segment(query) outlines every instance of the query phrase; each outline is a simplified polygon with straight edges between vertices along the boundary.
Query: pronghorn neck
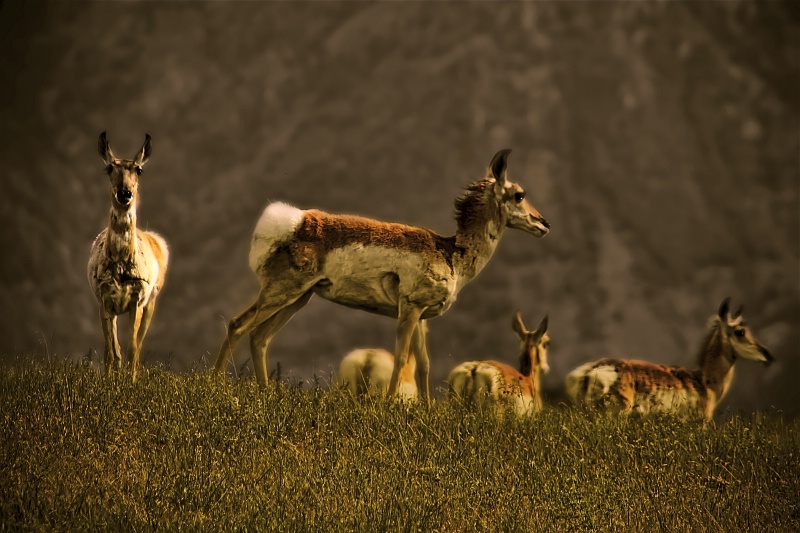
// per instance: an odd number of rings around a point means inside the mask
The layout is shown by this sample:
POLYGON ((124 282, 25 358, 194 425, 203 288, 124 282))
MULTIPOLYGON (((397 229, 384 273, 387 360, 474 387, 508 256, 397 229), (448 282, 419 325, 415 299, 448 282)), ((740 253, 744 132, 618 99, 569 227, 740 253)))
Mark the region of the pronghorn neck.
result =
POLYGON ((520 355, 520 372, 523 376, 534 378, 537 373, 534 368, 532 356, 529 350, 528 351, 524 345, 520 355))
POLYGON ((713 317, 699 356, 700 367, 699 372, 704 386, 715 393, 716 401, 720 401, 726 393, 733 376, 733 367, 735 360, 735 356, 729 342, 722 332, 723 325, 718 317, 713 317))
POLYGON ((460 256, 460 260, 455 261, 462 286, 477 275, 492 256, 505 228, 505 222, 502 211, 494 198, 492 189, 493 181, 487 177, 470 185, 462 196, 455 201, 455 216, 457 224, 457 230, 455 238, 456 246, 463 251, 460 256))
MULTIPOLYGON (((537 368, 533 366, 530 360, 530 356, 528 354, 527 359, 527 368, 524 362, 521 366, 521 374, 529 378, 531 383, 534 394, 537 395, 540 389, 541 369, 537 368)), ((525 357, 525 354, 522 355, 525 357)))
POLYGON ((126 207, 121 207, 114 204, 110 211, 107 235, 107 244, 106 248, 109 258, 115 261, 131 261, 135 260, 137 253, 137 228, 136 199, 134 198, 130 205, 126 207))

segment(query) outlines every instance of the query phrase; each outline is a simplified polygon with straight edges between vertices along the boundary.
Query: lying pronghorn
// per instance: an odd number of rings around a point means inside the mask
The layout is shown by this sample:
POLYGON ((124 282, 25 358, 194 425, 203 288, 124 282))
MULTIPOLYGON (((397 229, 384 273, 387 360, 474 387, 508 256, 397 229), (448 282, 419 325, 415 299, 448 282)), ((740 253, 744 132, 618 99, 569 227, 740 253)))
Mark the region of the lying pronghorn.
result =
POLYGON ((465 362, 455 367, 450 373, 448 379, 448 396, 466 404, 479 405, 489 401, 499 412, 510 404, 514 411, 521 416, 538 412, 542 406, 540 390, 540 373, 547 373, 549 369, 547 362, 547 350, 549 345, 548 326, 548 317, 545 316, 535 331, 526 330, 518 311, 512 320, 512 326, 520 340, 520 367, 519 371, 506 364, 495 361, 465 362))
POLYGON ((138 178, 151 153, 151 137, 146 135, 144 144, 133 160, 116 159, 109 146, 106 133, 102 132, 99 139, 98 150, 106 165, 106 171, 110 179, 111 205, 109 225, 94 239, 88 265, 88 277, 90 285, 99 303, 101 320, 105 343, 105 364, 107 373, 121 366, 120 348, 117 338, 117 315, 129 312, 131 331, 128 353, 133 379, 136 379, 142 344, 152 318, 156 299, 164 283, 168 260, 168 248, 163 238, 155 233, 137 229, 138 178))
MULTIPOLYGON (((472 184, 455 203, 457 228, 455 236, 443 237, 427 229, 347 215, 334 215, 315 210, 301 210, 282 203, 269 203, 257 224, 252 239, 249 264, 262 283, 257 300, 230 321, 215 364, 217 373, 224 371, 240 338, 248 332, 257 380, 263 385, 267 383, 267 348, 272 338, 314 294, 343 305, 398 319, 394 366, 388 392, 393 396, 398 392, 400 370, 405 366, 414 334, 420 321, 440 315, 450 307, 463 286, 476 276, 490 258, 506 227, 516 228, 542 238, 548 231, 549 223, 527 202, 523 188, 507 179, 507 156, 511 150, 501 150, 492 158, 486 177, 472 184)), ((429 399, 429 364, 426 349, 417 353, 422 397, 429 399)))
MULTIPOLYGON (((373 348, 357 349, 348 353, 342 361, 339 368, 338 379, 341 386, 349 390, 356 396, 365 395, 378 395, 385 394, 388 390, 394 365, 394 356, 386 350, 373 348)), ((415 378, 416 364, 416 359, 412 351, 409 355, 407 362, 400 373, 398 395, 402 399, 416 399, 418 392, 415 378)))
MULTIPOLYGON (((350 352, 345 356, 340 364, 338 375, 338 381, 341 386, 349 390, 355 395, 382 395, 388 392, 394 365, 394 356, 385 349, 357 349, 350 352)), ((424 337, 427 333, 427 328, 424 321, 420 321, 419 327, 415 331, 407 362, 400 372, 398 394, 400 398, 408 400, 416 399, 418 391, 415 375, 416 369, 416 353, 425 348, 424 337)))
POLYGON ((721 303, 718 314, 710 319, 707 332, 699 354, 699 370, 690 370, 680 367, 659 365, 641 361, 614 359, 604 359, 583 365, 572 371, 566 378, 566 390, 573 402, 612 408, 627 412, 665 412, 683 415, 697 415, 711 420, 715 408, 728 391, 733 374, 733 365, 738 357, 768 364, 774 359, 768 350, 756 341, 741 315, 741 308, 732 318, 729 313, 729 297, 721 303))

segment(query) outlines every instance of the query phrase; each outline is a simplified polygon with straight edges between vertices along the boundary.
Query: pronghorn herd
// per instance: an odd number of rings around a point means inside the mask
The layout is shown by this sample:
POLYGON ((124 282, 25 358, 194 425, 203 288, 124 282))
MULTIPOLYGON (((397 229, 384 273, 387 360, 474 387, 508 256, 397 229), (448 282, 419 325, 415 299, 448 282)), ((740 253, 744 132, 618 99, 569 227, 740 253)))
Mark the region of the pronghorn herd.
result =
MULTIPOLYGON (((508 149, 495 153, 483 178, 472 183, 455 202, 456 233, 448 238, 423 228, 313 210, 302 210, 281 202, 267 204, 252 235, 249 264, 262 285, 254 302, 230 321, 215 363, 216 374, 224 373, 242 336, 248 333, 256 380, 264 387, 267 383, 267 351, 272 338, 315 294, 334 303, 397 319, 394 355, 383 349, 355 349, 342 360, 338 375, 339 384, 356 395, 388 395, 430 403, 426 321, 447 312, 460 290, 478 274, 490 259, 506 228, 518 229, 539 238, 547 234, 551 225, 528 201, 522 187, 507 178, 508 149)), ((739 311, 731 315, 727 298, 709 323, 696 370, 639 361, 606 358, 577 367, 566 377, 566 391, 573 403, 626 412, 665 412, 711 418, 715 408, 728 391, 737 357, 770 364, 773 355, 756 341, 739 311)), ((103 131, 98 147, 110 180, 111 204, 109 223, 93 242, 88 267, 89 283, 98 301, 105 342, 105 372, 122 367, 116 324, 117 315, 128 313, 132 324, 127 356, 135 381, 141 350, 165 276, 169 257, 166 241, 157 234, 137 228, 138 180, 151 152, 150 135, 132 161, 115 158, 103 131)), ((518 311, 511 322, 520 343, 519 369, 495 360, 464 362, 452 369, 447 380, 449 399, 468 406, 485 406, 502 413, 506 408, 519 415, 536 414, 542 407, 540 375, 547 372, 548 316, 533 331, 527 330, 518 311)))

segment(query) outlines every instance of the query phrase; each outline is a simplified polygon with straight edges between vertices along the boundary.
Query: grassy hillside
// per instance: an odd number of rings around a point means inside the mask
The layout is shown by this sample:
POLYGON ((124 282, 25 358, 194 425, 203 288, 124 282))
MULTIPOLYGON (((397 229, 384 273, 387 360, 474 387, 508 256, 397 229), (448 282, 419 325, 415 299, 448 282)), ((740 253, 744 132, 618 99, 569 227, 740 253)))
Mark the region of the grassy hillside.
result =
POLYGON ((440 400, 430 410, 386 401, 358 402, 340 392, 278 383, 260 391, 250 379, 233 383, 196 372, 181 377, 159 369, 148 369, 134 387, 125 376, 108 379, 79 364, 29 362, 0 366, 0 530, 257 530, 350 531, 796 531, 800 526, 800 422, 785 422, 779 415, 759 413, 707 425, 665 417, 595 417, 564 406, 550 407, 530 421, 472 412, 440 400))
MULTIPOLYGON (((142 178, 139 224, 164 234, 172 250, 167 281, 145 349, 145 364, 169 363, 175 371, 196 368, 215 356, 227 321, 251 302, 259 285, 247 266, 247 251, 254 222, 269 200, 420 225, 451 235, 453 199, 480 175, 497 149, 512 147, 509 170, 553 227, 542 241, 509 230, 483 273, 462 292, 450 312, 430 323, 431 376, 438 384, 458 362, 476 358, 516 359, 516 338, 507 325, 516 307, 530 323, 550 312, 553 344, 547 387, 558 388, 569 369, 602 355, 629 356, 692 366, 705 322, 727 295, 743 303, 756 336, 775 353, 778 362, 770 369, 741 365, 725 406, 738 410, 778 409, 798 415, 800 362, 800 68, 800 15, 795 1, 717 2, 0 2, 0 93, 0 251, 0 357, 47 352, 78 359, 91 350, 102 352, 102 333, 85 272, 90 242, 108 221, 107 179, 96 151, 97 135, 107 129, 114 152, 129 158, 141 145, 145 131, 153 135, 153 155, 142 178)), ((393 347, 394 322, 314 299, 275 339, 270 361, 300 380, 328 374, 346 352, 357 346, 393 347)), ((249 357, 244 349, 237 353, 238 367, 249 357)))

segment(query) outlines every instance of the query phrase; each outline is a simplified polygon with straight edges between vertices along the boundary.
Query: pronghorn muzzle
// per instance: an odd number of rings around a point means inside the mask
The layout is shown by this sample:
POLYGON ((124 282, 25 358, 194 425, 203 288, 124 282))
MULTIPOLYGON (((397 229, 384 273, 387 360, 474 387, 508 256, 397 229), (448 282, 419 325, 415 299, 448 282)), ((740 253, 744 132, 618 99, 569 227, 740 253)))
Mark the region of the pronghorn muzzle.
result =
POLYGON ((131 201, 133 197, 133 193, 129 189, 125 188, 119 188, 116 192, 115 196, 118 203, 122 205, 128 205, 131 201))
POLYGON ((509 223, 509 227, 522 230, 532 234, 536 237, 543 237, 550 231, 550 223, 543 217, 541 215, 537 216, 529 213, 522 223, 511 221, 509 223))
POLYGON ((768 366, 773 363, 775 359, 771 352, 765 347, 759 344, 758 343, 757 347, 759 351, 765 358, 763 362, 764 366, 768 366))

